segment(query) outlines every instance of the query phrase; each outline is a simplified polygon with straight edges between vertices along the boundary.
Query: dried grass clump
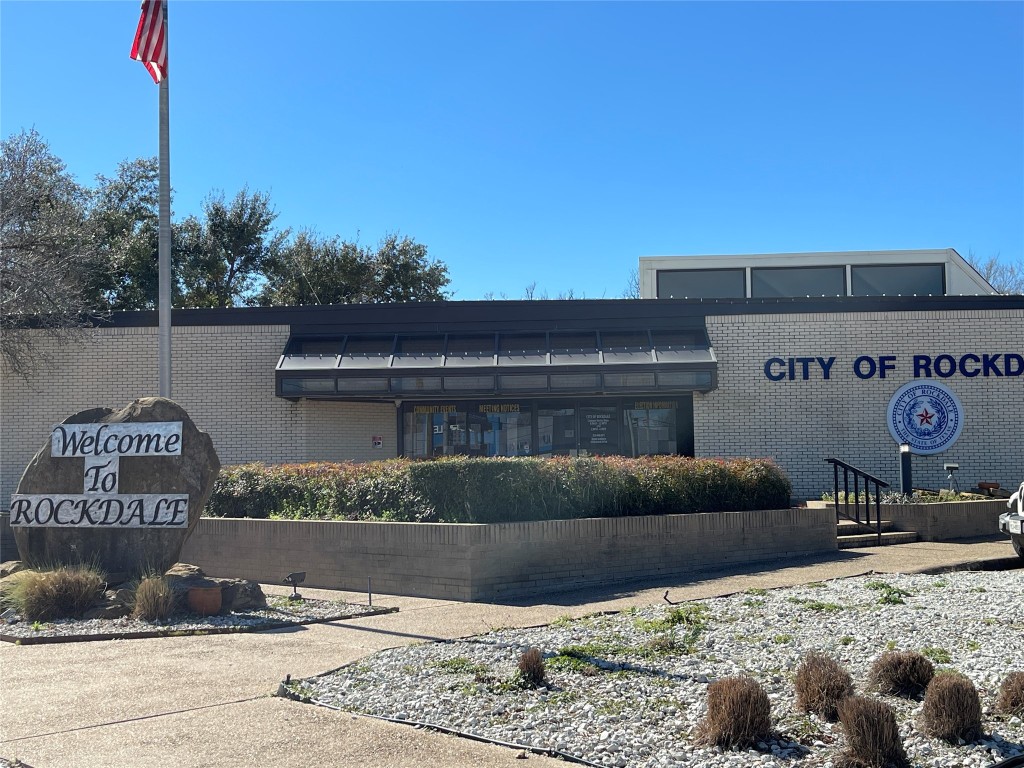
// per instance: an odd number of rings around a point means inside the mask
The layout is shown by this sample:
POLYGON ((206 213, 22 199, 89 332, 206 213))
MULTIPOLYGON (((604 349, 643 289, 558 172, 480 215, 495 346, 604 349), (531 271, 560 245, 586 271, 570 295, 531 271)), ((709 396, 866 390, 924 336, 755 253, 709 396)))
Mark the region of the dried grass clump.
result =
POLYGON ((960 673, 946 672, 936 675, 928 686, 925 694, 921 716, 922 730, 929 735, 954 744, 960 739, 972 742, 982 734, 982 708, 978 692, 970 679, 960 673))
POLYGON ((820 652, 812 651, 806 655, 797 670, 795 678, 796 705, 799 710, 815 714, 833 723, 838 717, 838 705, 840 701, 852 695, 854 691, 851 676, 838 662, 820 652))
POLYGON ((543 658, 541 652, 536 648, 530 648, 519 657, 518 668, 521 679, 528 687, 535 688, 541 686, 545 680, 545 667, 543 658))
POLYGON ((1001 684, 997 704, 997 710, 1003 714, 1024 717, 1024 671, 1015 671, 1008 674, 1001 684))
POLYGON ((79 618, 97 603, 104 581, 102 573, 96 568, 86 565, 74 565, 42 570, 25 570, 14 573, 0 582, 0 605, 13 608, 28 621, 47 621, 64 618, 79 618))
POLYGON ((934 664, 920 653, 913 651, 902 652, 889 650, 876 659, 869 672, 868 678, 871 687, 884 694, 913 698, 921 696, 934 676, 934 664))
POLYGON ((708 713, 697 729, 697 743, 728 748, 747 748, 768 738, 771 733, 771 709, 768 695, 760 684, 749 677, 738 676, 724 678, 709 685, 707 695, 708 713))
POLYGON ((909 768, 910 765, 899 734, 899 729, 893 709, 883 701, 861 696, 849 696, 838 703, 838 716, 846 736, 847 749, 835 763, 836 768, 909 768))
POLYGON ((175 604, 175 595, 168 582, 163 576, 151 576, 142 579, 135 590, 132 617, 148 621, 161 621, 167 619, 173 611, 175 604))

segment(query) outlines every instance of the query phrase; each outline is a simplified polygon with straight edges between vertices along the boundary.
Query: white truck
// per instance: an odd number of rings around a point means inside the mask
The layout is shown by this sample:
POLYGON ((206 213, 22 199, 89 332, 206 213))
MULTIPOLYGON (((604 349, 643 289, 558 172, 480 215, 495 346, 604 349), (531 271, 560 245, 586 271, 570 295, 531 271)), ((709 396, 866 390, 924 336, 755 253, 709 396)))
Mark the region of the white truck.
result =
POLYGON ((1024 481, 1008 501, 1008 505, 1012 511, 999 515, 999 529, 1010 537, 1013 547, 1019 557, 1024 558, 1024 481), (1017 511, 1013 510, 1015 506, 1017 511))

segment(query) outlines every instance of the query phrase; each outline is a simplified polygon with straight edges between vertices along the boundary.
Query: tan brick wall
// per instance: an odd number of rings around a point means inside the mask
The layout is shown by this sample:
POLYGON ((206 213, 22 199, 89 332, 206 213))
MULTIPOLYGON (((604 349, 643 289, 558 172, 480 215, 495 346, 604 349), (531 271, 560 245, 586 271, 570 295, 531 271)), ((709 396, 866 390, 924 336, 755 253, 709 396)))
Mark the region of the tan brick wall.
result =
MULTIPOLYGON (((704 456, 766 456, 775 459, 791 478, 797 498, 815 498, 832 486, 832 469, 823 459, 837 457, 898 486, 899 464, 897 449, 885 423, 888 402, 899 386, 914 380, 913 355, 1024 353, 1024 310, 996 311, 914 312, 722 316, 707 318, 708 331, 719 362, 719 389, 694 398, 696 454, 704 456), (770 357, 836 356, 829 381, 816 374, 808 380, 772 382, 765 378, 763 366, 770 357), (852 371, 853 360, 862 355, 895 355, 897 367, 883 378, 858 379, 852 371)), ((944 453, 913 457, 913 479, 915 486, 937 488, 947 486, 943 462, 959 462, 958 479, 961 489, 987 479, 1014 488, 1024 476, 1024 433, 1019 424, 1024 405, 1024 376, 964 378, 959 373, 947 379, 919 379, 946 384, 964 404, 964 428, 957 442, 944 453)))
POLYGON ((182 560, 199 565, 211 576, 240 577, 276 584, 290 571, 305 570, 307 586, 363 591, 369 577, 374 592, 463 600, 487 600, 530 596, 598 584, 615 583, 833 551, 837 548, 835 518, 832 509, 790 509, 748 512, 585 519, 487 525, 203 519, 181 553, 182 560))
MULTIPOLYGON (((211 434, 222 465, 262 460, 268 463, 317 459, 364 460, 394 456, 396 423, 393 405, 364 405, 302 401, 295 403, 274 396, 274 369, 289 335, 289 326, 174 327, 172 346, 173 398, 185 408, 199 428, 211 434), (373 450, 371 437, 384 435, 384 449, 373 450)), ((153 328, 111 328, 91 331, 74 343, 59 347, 40 336, 39 350, 50 362, 28 381, 4 369, 0 391, 0 498, 6 502, 14 491, 24 467, 47 438, 51 425, 78 411, 99 406, 119 408, 137 398, 158 393, 157 329, 153 328)))

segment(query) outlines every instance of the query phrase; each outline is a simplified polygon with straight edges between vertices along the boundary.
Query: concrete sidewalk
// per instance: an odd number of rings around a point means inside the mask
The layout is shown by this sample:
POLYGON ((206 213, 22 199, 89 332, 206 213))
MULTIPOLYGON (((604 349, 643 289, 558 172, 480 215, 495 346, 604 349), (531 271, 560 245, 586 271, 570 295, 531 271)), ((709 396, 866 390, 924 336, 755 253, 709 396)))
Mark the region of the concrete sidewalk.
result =
MULTIPOLYGON (((752 588, 774 588, 869 573, 903 573, 965 567, 1014 558, 1006 538, 962 543, 919 543, 835 552, 820 560, 786 561, 752 570, 697 574, 692 578, 546 595, 536 605, 467 603, 377 595, 373 603, 400 608, 398 613, 260 633, 24 646, 0 643, 0 757, 20 760, 36 768, 271 765, 277 768, 327 765, 426 768, 437 766, 522 766, 513 750, 272 697, 284 675, 308 676, 341 666, 381 649, 404 644, 479 634, 495 628, 544 624, 558 618, 660 603, 666 588, 672 601, 720 596, 752 588)), ((366 594, 303 590, 306 597, 340 597, 365 603, 366 594)), ((530 754, 529 765, 566 765, 562 762, 530 754)), ((268 592, 288 593, 286 588, 267 587, 268 592)))

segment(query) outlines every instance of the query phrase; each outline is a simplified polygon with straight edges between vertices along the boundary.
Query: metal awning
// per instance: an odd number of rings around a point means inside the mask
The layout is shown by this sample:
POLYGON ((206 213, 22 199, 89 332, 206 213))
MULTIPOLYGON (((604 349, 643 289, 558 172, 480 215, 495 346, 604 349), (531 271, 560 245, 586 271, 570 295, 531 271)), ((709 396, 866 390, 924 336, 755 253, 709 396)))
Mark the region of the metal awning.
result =
POLYGON ((671 329, 560 331, 513 331, 492 333, 424 334, 347 334, 332 336, 292 336, 276 367, 276 392, 279 397, 374 401, 450 397, 512 397, 557 395, 629 395, 711 391, 717 387, 717 361, 704 328, 671 329))

